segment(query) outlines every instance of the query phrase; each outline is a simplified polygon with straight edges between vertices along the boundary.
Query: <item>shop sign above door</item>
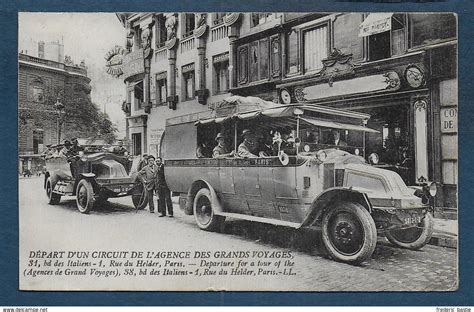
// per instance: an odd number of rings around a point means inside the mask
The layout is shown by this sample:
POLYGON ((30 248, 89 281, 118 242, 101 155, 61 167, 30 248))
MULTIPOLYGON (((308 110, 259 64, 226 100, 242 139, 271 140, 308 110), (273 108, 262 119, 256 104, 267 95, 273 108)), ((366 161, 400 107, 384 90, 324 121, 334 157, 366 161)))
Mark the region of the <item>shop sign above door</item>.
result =
POLYGON ((140 50, 133 51, 123 56, 123 75, 124 75, 123 79, 125 80, 130 77, 139 74, 144 73, 145 69, 144 64, 144 58, 143 49, 138 49, 140 50))
POLYGON ((304 87, 299 87, 295 89, 295 97, 297 101, 301 102, 346 95, 357 94, 380 91, 397 91, 400 87, 400 80, 398 74, 395 72, 391 71, 384 74, 374 75, 346 80, 336 81, 332 82, 330 87, 328 84, 322 84, 304 87))
POLYGON ((116 46, 110 50, 105 56, 106 62, 106 71, 108 74, 118 78, 118 77, 122 75, 122 69, 123 55, 125 51, 122 47, 118 46, 116 46))
POLYGON ((457 133, 458 129, 457 115, 457 110, 456 106, 451 108, 443 108, 440 110, 441 128, 441 132, 444 133, 457 133))
POLYGON ((359 32, 358 36, 363 37, 389 31, 391 30, 392 22, 392 17, 393 13, 370 13, 367 17, 359 26, 359 32))

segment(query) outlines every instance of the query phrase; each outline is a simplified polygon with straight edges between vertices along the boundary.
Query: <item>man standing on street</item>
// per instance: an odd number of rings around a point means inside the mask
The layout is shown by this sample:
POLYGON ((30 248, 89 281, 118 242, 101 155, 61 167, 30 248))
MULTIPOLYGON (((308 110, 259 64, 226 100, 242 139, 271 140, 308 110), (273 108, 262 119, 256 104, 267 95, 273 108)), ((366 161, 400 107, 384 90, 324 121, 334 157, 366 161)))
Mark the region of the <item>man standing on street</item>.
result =
POLYGON ((155 186, 156 184, 156 189, 158 197, 159 197, 158 202, 158 212, 160 212, 159 218, 166 216, 166 209, 167 207, 169 217, 173 217, 173 208, 172 204, 170 191, 168 187, 165 179, 164 170, 164 165, 161 157, 158 157, 156 161, 157 168, 156 181, 155 186))
POLYGON ((155 159, 153 155, 148 155, 148 164, 139 171, 139 175, 144 183, 147 191, 147 196, 149 208, 150 213, 154 213, 154 204, 153 199, 155 187, 155 183, 157 172, 158 167, 155 163, 155 159))

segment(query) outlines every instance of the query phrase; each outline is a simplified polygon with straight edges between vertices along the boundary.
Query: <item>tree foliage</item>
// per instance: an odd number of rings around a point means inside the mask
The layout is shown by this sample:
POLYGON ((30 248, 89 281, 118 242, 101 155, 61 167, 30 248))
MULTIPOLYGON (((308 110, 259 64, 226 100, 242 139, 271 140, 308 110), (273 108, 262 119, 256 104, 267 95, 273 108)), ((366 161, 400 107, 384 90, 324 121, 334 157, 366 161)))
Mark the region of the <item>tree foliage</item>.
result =
MULTIPOLYGON (((64 106, 64 113, 62 116, 65 130, 62 136, 63 139, 69 139, 75 137, 93 139, 102 139, 109 143, 115 141, 117 129, 107 114, 102 112, 96 104, 91 101, 87 88, 79 84, 67 85, 63 87, 47 87, 44 93, 45 97, 45 104, 50 107, 50 110, 55 110, 54 105, 58 98, 64 106)), ((55 114, 56 119, 58 114, 55 114)))

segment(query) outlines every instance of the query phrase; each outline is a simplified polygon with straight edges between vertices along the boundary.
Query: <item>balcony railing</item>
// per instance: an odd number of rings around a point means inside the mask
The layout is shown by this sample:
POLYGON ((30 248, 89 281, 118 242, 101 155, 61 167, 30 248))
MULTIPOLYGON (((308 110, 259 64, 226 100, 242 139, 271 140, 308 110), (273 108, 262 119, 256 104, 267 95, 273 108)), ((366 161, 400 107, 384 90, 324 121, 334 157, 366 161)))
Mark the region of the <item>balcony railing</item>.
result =
POLYGON ((227 37, 227 27, 225 24, 221 24, 217 26, 216 26, 211 29, 211 41, 213 42, 221 39, 227 37))
POLYGON ((63 63, 58 62, 50 60, 40 58, 20 53, 18 57, 19 60, 27 62, 34 63, 47 66, 64 70, 82 75, 87 76, 87 70, 84 68, 76 66, 72 66, 66 65, 63 63))
POLYGON ((180 52, 182 53, 193 50, 194 48, 194 41, 195 43, 194 37, 190 37, 186 39, 183 39, 180 43, 180 52))

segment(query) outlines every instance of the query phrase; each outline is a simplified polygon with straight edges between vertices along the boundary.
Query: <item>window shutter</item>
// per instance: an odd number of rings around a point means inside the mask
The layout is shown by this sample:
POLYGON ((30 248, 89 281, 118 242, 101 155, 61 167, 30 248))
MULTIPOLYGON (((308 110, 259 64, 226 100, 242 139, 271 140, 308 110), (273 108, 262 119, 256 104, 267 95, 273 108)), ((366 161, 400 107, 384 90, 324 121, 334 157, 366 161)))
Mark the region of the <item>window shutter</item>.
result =
POLYGON ((238 80, 239 84, 244 84, 248 82, 248 60, 249 58, 248 47, 249 46, 245 45, 238 48, 238 62, 239 60, 238 69, 238 80))
POLYGON ((249 78, 250 82, 256 81, 260 78, 258 78, 259 56, 258 41, 250 42, 249 68, 249 78))
POLYGON ((260 63, 259 70, 259 80, 264 79, 268 79, 269 75, 269 41, 267 37, 266 39, 264 39, 260 40, 260 48, 259 59, 260 63))

